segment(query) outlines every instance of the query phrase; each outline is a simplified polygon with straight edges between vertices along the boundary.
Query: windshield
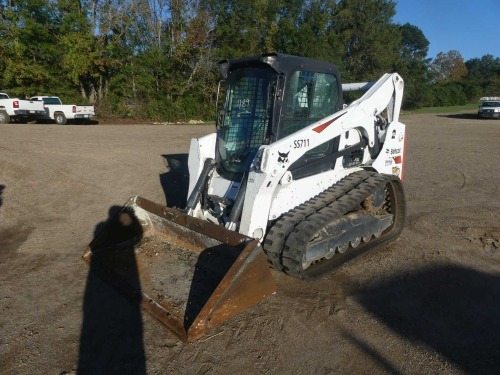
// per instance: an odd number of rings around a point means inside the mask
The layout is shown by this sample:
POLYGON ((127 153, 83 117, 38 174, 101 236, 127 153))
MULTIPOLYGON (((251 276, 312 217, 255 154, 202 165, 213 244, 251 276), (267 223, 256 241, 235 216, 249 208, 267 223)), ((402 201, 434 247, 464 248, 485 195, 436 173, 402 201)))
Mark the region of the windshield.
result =
POLYGON ((273 92, 276 80, 276 73, 269 68, 261 68, 248 67, 232 71, 228 77, 225 102, 224 106, 225 116, 218 133, 218 142, 217 147, 220 164, 224 171, 231 173, 238 173, 247 171, 259 147, 266 142, 267 130, 271 119, 273 92))
MULTIPOLYGON (((285 100, 285 106, 284 116, 280 130, 280 138, 287 136, 313 123, 334 113, 339 99, 337 81, 335 76, 330 74, 306 71, 296 71, 292 76, 290 80, 285 100)), ((328 149, 330 143, 325 143, 305 153, 309 156, 320 155, 328 149)))
POLYGON ((484 102, 482 105, 482 107, 500 107, 500 102, 484 102))
POLYGON ((0 93, 0 99, 9 99, 8 95, 6 94, 0 93))

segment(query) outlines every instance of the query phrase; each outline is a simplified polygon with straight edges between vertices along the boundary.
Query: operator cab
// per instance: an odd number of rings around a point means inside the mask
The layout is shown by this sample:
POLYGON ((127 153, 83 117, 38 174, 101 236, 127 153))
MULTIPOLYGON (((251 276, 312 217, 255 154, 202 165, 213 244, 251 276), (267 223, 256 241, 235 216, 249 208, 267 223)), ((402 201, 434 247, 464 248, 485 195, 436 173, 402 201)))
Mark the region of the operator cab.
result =
MULTIPOLYGON (((272 53, 248 58, 221 61, 219 65, 221 73, 226 80, 225 96, 217 117, 217 136, 216 157, 217 173, 230 180, 239 180, 242 174, 249 171, 252 162, 260 146, 272 143, 342 109, 343 103, 341 80, 339 70, 334 64, 296 56, 272 53)), ((339 136, 309 151, 289 168, 293 178, 298 179, 334 168, 336 159, 330 160, 325 157, 338 151, 339 136)))

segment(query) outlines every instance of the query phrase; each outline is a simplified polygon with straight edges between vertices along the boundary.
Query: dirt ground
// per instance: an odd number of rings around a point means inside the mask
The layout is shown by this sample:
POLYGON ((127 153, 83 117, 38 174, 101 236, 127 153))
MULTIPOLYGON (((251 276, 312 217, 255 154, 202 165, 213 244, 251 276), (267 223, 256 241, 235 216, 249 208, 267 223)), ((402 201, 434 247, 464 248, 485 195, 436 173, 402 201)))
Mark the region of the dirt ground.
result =
POLYGON ((475 119, 472 114, 406 115, 401 120, 408 125, 405 183, 408 210, 407 225, 399 240, 315 282, 302 282, 272 271, 279 289, 276 294, 217 328, 211 335, 193 344, 182 344, 160 324, 91 273, 81 258, 83 247, 92 240, 95 230, 131 196, 139 195, 162 204, 176 205, 184 197, 175 193, 175 187, 185 188, 185 164, 190 138, 212 132, 212 126, 126 125, 63 126, 49 125, 0 125, 0 374, 6 374, 256 374, 370 374, 379 373, 412 374, 500 374, 500 121, 475 119))

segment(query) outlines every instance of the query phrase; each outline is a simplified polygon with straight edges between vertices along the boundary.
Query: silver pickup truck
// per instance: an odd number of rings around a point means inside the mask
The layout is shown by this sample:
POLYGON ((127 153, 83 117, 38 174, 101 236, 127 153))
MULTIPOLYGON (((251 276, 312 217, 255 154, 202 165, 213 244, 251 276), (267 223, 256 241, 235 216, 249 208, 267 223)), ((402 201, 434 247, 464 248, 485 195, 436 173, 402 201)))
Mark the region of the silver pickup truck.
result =
POLYGON ((30 100, 25 100, 14 98, 10 98, 6 93, 0 93, 0 124, 4 124, 8 123, 12 120, 15 120, 19 122, 25 122, 39 119, 45 115, 45 109, 42 102, 30 100))

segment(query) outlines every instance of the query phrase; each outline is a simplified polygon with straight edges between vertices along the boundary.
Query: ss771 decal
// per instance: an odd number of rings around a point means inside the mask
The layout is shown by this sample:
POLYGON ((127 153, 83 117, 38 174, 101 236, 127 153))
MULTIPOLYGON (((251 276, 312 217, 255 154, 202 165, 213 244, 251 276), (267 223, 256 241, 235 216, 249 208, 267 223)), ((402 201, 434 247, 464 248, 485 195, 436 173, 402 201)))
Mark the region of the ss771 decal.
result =
POLYGON ((309 139, 302 139, 298 140, 295 140, 294 143, 294 147, 295 149, 305 147, 309 147, 309 139))

